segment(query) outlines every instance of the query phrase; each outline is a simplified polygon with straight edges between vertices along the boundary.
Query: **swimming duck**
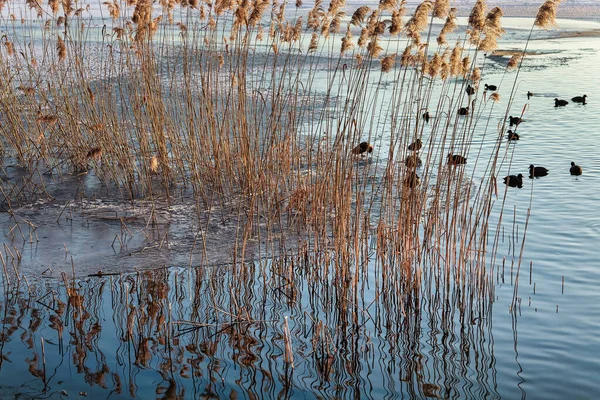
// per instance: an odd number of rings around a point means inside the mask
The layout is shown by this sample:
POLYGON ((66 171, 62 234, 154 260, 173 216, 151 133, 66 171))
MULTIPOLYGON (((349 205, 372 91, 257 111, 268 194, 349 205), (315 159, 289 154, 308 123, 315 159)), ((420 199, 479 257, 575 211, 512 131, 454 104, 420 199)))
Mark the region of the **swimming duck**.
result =
POLYGON ((422 116, 424 120, 428 123, 430 119, 430 115, 428 111, 425 111, 425 112, 422 116))
POLYGON ((534 165, 530 165, 529 168, 529 177, 531 178, 538 177, 542 177, 548 175, 549 170, 545 168, 540 166, 534 167, 534 165))
POLYGON ((586 96, 585 94, 582 96, 578 96, 574 97, 571 99, 572 101, 577 103, 581 103, 585 105, 586 103, 587 94, 586 96))
POLYGON ((456 165, 465 164, 467 163, 467 159, 464 157, 460 155, 454 154, 449 153, 447 157, 448 157, 448 165, 456 165))
POLYGON ((533 97, 534 95, 534 93, 533 93, 529 91, 527 93, 527 97, 529 101, 530 97, 533 97))
POLYGON ((468 85, 466 89, 467 90, 465 90, 468 95, 472 95, 475 94, 475 88, 474 88, 470 85, 468 85))
POLYGON ((519 135, 511 130, 508 130, 507 133, 507 139, 510 141, 519 140, 519 135))
POLYGON ((485 90, 495 91, 497 90, 497 86, 495 85, 491 85, 485 84, 484 86, 485 90))
POLYGON ((568 103, 568 101, 555 98, 554 100, 555 102, 555 106, 553 107, 559 107, 566 106, 568 103))
POLYGON ((412 168, 421 167, 422 163, 422 160, 416 155, 418 154, 410 154, 405 160, 405 164, 408 168, 412 168))
POLYGON ((460 107, 458 111, 458 115, 468 115, 469 111, 469 107, 460 107))
POLYGON ((504 183, 507 185, 511 187, 515 187, 522 188, 523 182, 523 177, 522 173, 517 175, 511 175, 504 177, 504 183))
POLYGON ((371 153, 373 152, 373 145, 367 142, 362 142, 354 148, 351 150, 352 154, 362 154, 366 152, 371 153))
POLYGON ((404 186, 408 187, 409 188, 414 188, 420 184, 420 177, 413 171, 408 174, 404 180, 404 186))
POLYGON ((421 149, 422 147, 422 143, 420 139, 417 139, 416 141, 412 143, 408 146, 408 150, 413 151, 417 151, 421 149))
POLYGON ((515 117, 509 116, 509 124, 510 126, 517 125, 517 126, 524 121, 519 117, 515 117))
POLYGON ((578 165, 577 165, 573 162, 571 162, 570 173, 572 175, 577 175, 575 176, 582 175, 582 168, 578 165))

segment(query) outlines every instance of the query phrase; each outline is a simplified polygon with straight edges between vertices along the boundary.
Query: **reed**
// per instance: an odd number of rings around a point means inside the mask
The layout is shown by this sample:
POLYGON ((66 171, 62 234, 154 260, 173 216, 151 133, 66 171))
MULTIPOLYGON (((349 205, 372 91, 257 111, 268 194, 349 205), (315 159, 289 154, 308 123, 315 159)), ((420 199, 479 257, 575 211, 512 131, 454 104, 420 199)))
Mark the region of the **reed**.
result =
MULTIPOLYGON (((273 302, 297 312, 308 295, 315 317, 300 328, 301 312, 295 314, 293 331, 285 319, 282 337, 284 361, 293 367, 299 337, 311 337, 320 375, 326 380, 340 356, 335 347, 356 356, 356 345, 373 346, 365 341, 365 323, 373 324, 393 353, 401 357, 400 341, 415 343, 424 313, 450 331, 457 322, 484 320, 493 303, 495 260, 501 223, 495 231, 490 217, 497 192, 496 177, 512 156, 501 137, 490 154, 472 148, 475 131, 487 137, 491 109, 506 100, 495 92, 487 99, 465 94, 468 84, 476 88, 487 72, 481 54, 495 49, 502 34, 500 7, 487 11, 484 1, 478 0, 469 16, 469 32, 463 36, 456 34, 456 12, 447 1, 423 1, 404 22, 406 1, 384 1, 349 12, 342 1, 317 2, 307 15, 285 9, 292 4, 264 1, 217 1, 211 5, 188 1, 162 2, 164 21, 147 0, 102 4, 112 21, 102 30, 89 23, 86 11, 73 10, 68 2, 48 4, 48 26, 40 19, 2 21, 8 26, 0 54, 0 112, 3 155, 30 171, 22 186, 2 180, 3 208, 11 210, 46 193, 43 176, 89 173, 125 200, 144 198, 154 205, 146 227, 155 225, 158 249, 169 242, 168 232, 159 232, 154 208, 182 201, 193 209, 197 218, 189 264, 205 263, 207 226, 210 218, 233 218, 237 225, 230 265, 198 271, 190 297, 195 309, 186 318, 200 331, 187 351, 197 357, 213 357, 221 344, 207 332, 226 334, 241 359, 251 356, 257 344, 247 343, 241 327, 265 330, 263 320, 281 321, 281 316, 261 312, 251 301, 273 302), (21 30, 42 36, 30 46, 18 35, 21 30), (361 141, 372 144, 372 154, 352 154, 361 141), (438 36, 434 35, 434 19, 446 21, 438 36), (464 157, 468 163, 448 162, 448 153, 464 157), (418 156, 407 147, 418 140, 423 144, 418 156), (427 109, 433 116, 429 123, 421 117, 427 109), (372 300, 367 301, 366 288, 374 288, 372 300), (468 115, 458 116, 460 107, 469 107, 468 115)), ((143 273, 117 279, 119 339, 134 344, 136 366, 147 368, 158 345, 173 344, 179 326, 166 301, 171 282, 159 273, 146 281, 143 273), (167 325, 169 334, 152 335, 167 325)), ((74 266, 72 282, 63 276, 74 344, 74 364, 99 386, 106 386, 107 367, 100 365, 91 373, 84 354, 100 330, 85 317, 91 300, 76 285, 74 266)), ((551 23, 557 2, 547 1, 535 25, 545 27, 551 23)), ((112 244, 125 248, 132 232, 123 220, 112 244)), ((513 308, 518 304, 518 281, 525 236, 524 232, 515 281, 513 308)), ((7 265, 21 257, 2 258, 6 287, 13 284, 7 265)), ((508 62, 507 70, 520 69, 521 56, 508 62)), ((32 3, 32 12, 40 13, 43 5, 32 3)), ((183 375, 200 371, 187 365, 183 375)), ((347 368, 358 368, 358 360, 351 360, 347 368)), ((513 95, 506 98, 508 115, 513 95)))

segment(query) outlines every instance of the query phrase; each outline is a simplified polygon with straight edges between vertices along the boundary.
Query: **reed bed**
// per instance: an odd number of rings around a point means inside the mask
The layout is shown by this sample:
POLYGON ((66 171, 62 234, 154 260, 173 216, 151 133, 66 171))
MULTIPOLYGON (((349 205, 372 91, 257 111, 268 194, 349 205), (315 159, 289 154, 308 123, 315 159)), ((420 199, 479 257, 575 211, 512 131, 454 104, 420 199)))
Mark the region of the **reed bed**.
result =
MULTIPOLYGON (((97 280, 64 278, 64 285, 42 296, 37 289, 27 292, 54 321, 52 326, 61 341, 68 321, 72 362, 91 384, 136 396, 135 376, 125 378, 102 361, 91 367, 86 357, 103 325, 90 310, 110 301, 120 344, 119 353, 141 369, 153 366, 166 383, 161 392, 178 393, 180 380, 200 376, 204 394, 214 396, 225 376, 219 360, 230 357, 235 365, 251 366, 274 397, 274 387, 287 392, 300 383, 288 371, 308 368, 321 384, 359 378, 365 365, 374 366, 385 353, 399 370, 386 375, 386 387, 398 376, 411 396, 452 395, 456 381, 431 383, 422 360, 424 350, 434 354, 434 371, 461 381, 437 353, 486 360, 485 337, 494 296, 495 260, 501 221, 490 221, 500 168, 510 162, 512 150, 503 141, 508 122, 488 120, 494 107, 504 106, 498 94, 487 95, 479 87, 486 72, 484 54, 494 50, 502 33, 502 10, 478 0, 470 13, 468 30, 456 33, 456 11, 446 0, 426 1, 409 11, 404 1, 386 1, 349 11, 343 2, 316 2, 312 8, 274 1, 161 2, 160 12, 150 1, 105 2, 100 10, 112 19, 96 26, 86 9, 74 9, 70 2, 28 3, 33 19, 4 18, 7 29, 0 52, 0 113, 3 157, 27 171, 23 184, 2 180, 3 209, 18 215, 18 206, 45 195, 44 179, 89 172, 124 200, 144 198, 161 206, 187 198, 198 219, 214 206, 224 207, 238 221, 231 264, 189 270, 185 288, 177 272, 157 271, 97 280), (490 153, 472 147, 475 135, 497 141, 490 153), (270 357, 286 364, 284 377, 264 365, 270 357), (373 144, 373 152, 357 156, 352 150, 363 140, 373 144), (416 155, 407 146, 420 140, 422 165, 407 160, 416 155), (429 350, 420 349, 425 324, 431 338, 429 350), (255 263, 246 261, 247 248, 254 247, 255 263)), ((7 305, 22 294, 3 259, 7 305)), ((36 352, 29 364, 46 388, 48 370, 42 373, 36 352)), ((542 7, 541 28, 549 25, 553 3, 542 7)), ((494 395, 487 374, 480 382, 488 395, 494 395)), ((507 65, 507 81, 519 62, 517 57, 507 65)))

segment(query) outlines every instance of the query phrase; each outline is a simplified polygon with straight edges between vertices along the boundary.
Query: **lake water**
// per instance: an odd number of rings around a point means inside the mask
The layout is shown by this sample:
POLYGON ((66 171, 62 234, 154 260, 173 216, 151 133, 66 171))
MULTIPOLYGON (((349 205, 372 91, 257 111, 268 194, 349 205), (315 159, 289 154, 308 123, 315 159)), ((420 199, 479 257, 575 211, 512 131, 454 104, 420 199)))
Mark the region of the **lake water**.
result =
MULTIPOLYGON (((501 100, 490 112, 490 129, 474 136, 469 161, 480 151, 484 160, 496 145, 496 125, 503 120, 513 84, 515 93, 509 115, 520 115, 525 105, 518 143, 502 144, 506 150, 491 222, 493 231, 503 209, 492 298, 473 298, 473 293, 445 292, 426 278, 423 285, 431 294, 419 305, 407 288, 402 296, 378 297, 377 263, 370 263, 363 304, 340 306, 345 300, 326 277, 313 286, 306 283, 320 267, 303 258, 261 260, 233 268, 220 257, 232 226, 215 226, 205 268, 186 268, 194 241, 188 233, 196 229, 183 207, 169 209, 169 230, 174 250, 131 258, 131 252, 111 248, 123 228, 111 215, 127 208, 126 204, 108 199, 88 200, 71 211, 68 207, 69 192, 54 203, 37 203, 16 210, 15 215, 40 225, 38 246, 7 238, 14 221, 7 215, 2 215, 3 243, 23 253, 20 269, 32 287, 29 296, 24 280, 17 290, 2 289, 2 340, 0 344, 0 397, 5 398, 165 398, 476 398, 593 399, 600 373, 600 257, 597 246, 600 242, 600 161, 598 154, 600 127, 600 37, 553 38, 553 33, 541 33, 544 40, 531 40, 527 50, 537 54, 526 57, 516 82, 514 72, 506 74, 499 58, 488 58, 482 82, 499 85, 501 100), (71 255, 76 260, 78 280, 68 294, 59 273, 71 269, 71 255), (284 315, 288 317, 295 368, 285 363, 284 315), (565 99, 588 94, 588 104, 554 108, 554 97, 565 99), (520 268, 516 310, 511 308, 528 208, 530 212, 520 268), (504 188, 501 177, 520 173, 525 176, 523 188, 504 188), (548 177, 527 179, 530 163, 550 169, 548 177), (568 174, 571 160, 584 169, 578 178, 568 174), (124 275, 85 276, 98 270, 124 275), (344 331, 354 320, 361 321, 355 331, 344 331), (527 100, 527 90, 535 94, 527 100), (467 302, 471 311, 463 313, 467 302)), ((507 33, 500 45, 501 50, 520 50, 530 30, 531 19, 505 18, 507 33)), ((558 24, 574 31, 600 28, 597 21, 564 20, 558 24)), ((374 161, 383 160, 390 138, 384 133, 375 138, 374 161)), ((481 171, 470 161, 464 169, 477 187, 481 171)), ((101 193, 103 189, 86 177, 71 186, 86 185, 90 193, 101 193)), ((144 247, 147 239, 138 234, 126 244, 136 251, 144 247)))

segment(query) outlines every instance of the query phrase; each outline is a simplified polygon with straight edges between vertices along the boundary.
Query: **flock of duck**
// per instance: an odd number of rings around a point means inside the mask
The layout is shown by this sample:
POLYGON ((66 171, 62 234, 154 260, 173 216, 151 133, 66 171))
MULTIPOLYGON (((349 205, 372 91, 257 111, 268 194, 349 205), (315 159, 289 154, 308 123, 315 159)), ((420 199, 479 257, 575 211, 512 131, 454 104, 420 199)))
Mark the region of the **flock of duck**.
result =
MULTIPOLYGON (((522 173, 517 175, 511 175, 504 177, 504 183, 509 186, 512 187, 522 188, 523 184, 523 177, 522 173)), ((534 178, 546 176, 549 172, 547 168, 540 166, 534 166, 533 164, 529 166, 529 178, 534 178)), ((582 168, 571 161, 570 174, 576 176, 582 175, 582 168)), ((582 96, 576 96, 571 99, 572 102, 584 105, 586 104, 587 94, 582 96)), ((518 117, 509 116, 509 123, 510 127, 519 125, 523 120, 518 117)), ((509 129, 507 132, 507 139, 510 141, 519 140, 519 135, 515 132, 509 129)), ((567 100, 554 98, 555 107, 563 107, 570 103, 567 100)), ((527 95, 528 101, 534 94, 528 90, 527 95)))
MULTIPOLYGON (((420 179, 414 170, 421 166, 422 162, 418 156, 417 152, 423 147, 422 140, 418 139, 406 147, 411 153, 405 160, 405 164, 411 171, 407 175, 404 181, 406 187, 413 188, 420 183, 420 179)), ((504 183, 511 187, 523 188, 523 174, 504 176, 504 183)), ((367 142, 362 142, 350 151, 356 155, 362 155, 373 152, 373 145, 367 142)), ((541 166, 534 166, 533 164, 529 166, 529 178, 536 178, 548 175, 549 170, 541 166)), ((456 154, 449 153, 447 157, 447 163, 449 166, 466 164, 467 160, 464 156, 456 154)), ((576 176, 582 175, 582 168, 571 161, 570 174, 576 176)), ((509 116, 509 127, 518 126, 524 120, 518 117, 509 116)), ((519 135, 510 128, 507 132, 507 140, 512 141, 519 140, 519 135)), ((572 102, 586 105, 587 94, 582 96, 576 96, 571 99, 572 102)), ((562 107, 570 103, 566 100, 555 98, 555 107, 562 107)), ((469 107, 462 107, 457 111, 458 115, 469 115, 469 107)), ((469 97, 475 93, 475 89, 469 84, 465 90, 469 97)), ((485 91, 496 91, 498 86, 485 84, 485 91)), ((428 124, 430 117, 430 113, 426 110, 422 117, 428 124)), ((528 101, 534 94, 528 90, 527 95, 528 101)))

